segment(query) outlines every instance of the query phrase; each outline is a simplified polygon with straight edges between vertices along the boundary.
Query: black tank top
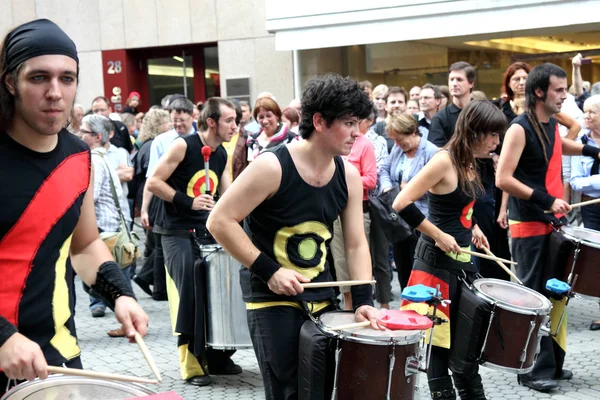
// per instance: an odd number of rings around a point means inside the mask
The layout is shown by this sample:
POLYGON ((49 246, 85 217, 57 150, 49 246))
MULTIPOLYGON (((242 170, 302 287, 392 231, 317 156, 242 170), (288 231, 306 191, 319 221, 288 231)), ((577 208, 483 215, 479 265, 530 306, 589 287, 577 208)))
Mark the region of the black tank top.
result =
MULTIPOLYGON (((522 126, 525 132, 526 143, 514 173, 514 177, 527 186, 546 192, 556 198, 562 198, 562 145, 556 121, 552 116, 548 123, 542 123, 549 143, 545 141, 546 157, 544 157, 542 146, 526 115, 522 114, 513 120, 512 124, 517 124, 522 126)), ((531 221, 550 222, 556 219, 553 214, 545 214, 543 209, 530 201, 510 196, 509 201, 509 212, 511 220, 520 221, 531 221)))
POLYGON ((460 247, 466 247, 470 246, 472 234, 471 232, 472 224, 473 206, 476 200, 464 192, 459 184, 453 192, 441 195, 429 192, 429 215, 428 219, 442 231, 454 237, 460 247))
MULTIPOLYGON (((167 182, 172 188, 194 198, 205 193, 206 189, 206 179, 204 159, 201 150, 203 146, 198 132, 175 139, 186 141, 187 147, 184 158, 177 167, 167 182)), ((165 202, 165 215, 161 226, 166 229, 204 229, 208 218, 209 212, 202 210, 193 210, 178 206, 169 202, 165 202)), ((227 153, 223 146, 219 145, 209 158, 210 177, 210 187, 214 196, 227 163, 227 153)))
POLYGON ((0 315, 18 327, 20 333, 39 344, 49 364, 57 365, 79 356, 80 352, 75 334, 73 273, 69 253, 72 236, 81 214, 81 207, 90 181, 90 151, 86 144, 64 128, 58 135, 58 143, 54 150, 47 153, 38 153, 19 144, 4 132, 0 131, 0 315))
MULTIPOLYGON (((315 282, 331 281, 330 267, 327 260, 328 248, 333 236, 333 224, 348 203, 348 193, 343 160, 339 157, 335 157, 335 172, 329 183, 322 187, 315 187, 306 183, 299 174, 286 146, 282 146, 272 151, 279 160, 282 170, 280 187, 274 196, 260 204, 246 219, 246 227, 255 246, 283 267, 295 270, 315 282)), ((316 301, 329 299, 335 295, 332 288, 310 289, 295 297, 275 295, 268 286, 243 266, 240 272, 240 277, 244 300, 248 302, 283 301, 316 301)))

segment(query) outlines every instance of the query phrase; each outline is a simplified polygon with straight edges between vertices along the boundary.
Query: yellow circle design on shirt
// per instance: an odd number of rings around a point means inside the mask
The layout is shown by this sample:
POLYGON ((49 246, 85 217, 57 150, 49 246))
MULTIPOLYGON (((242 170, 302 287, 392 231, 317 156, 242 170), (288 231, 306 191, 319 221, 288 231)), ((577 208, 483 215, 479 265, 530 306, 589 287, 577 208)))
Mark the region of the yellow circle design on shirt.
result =
POLYGON ((307 221, 291 227, 283 227, 275 235, 273 251, 277 262, 283 267, 296 271, 309 279, 315 278, 325 270, 325 265, 327 254, 326 240, 331 239, 332 235, 326 225, 320 222, 312 221, 307 221), (300 266, 293 262, 288 252, 288 248, 289 242, 299 235, 305 236, 312 235, 313 237, 307 237, 303 239, 294 248, 289 249, 297 254, 294 258, 309 261, 314 261, 312 266, 300 266), (319 260, 313 259, 319 254, 319 260))

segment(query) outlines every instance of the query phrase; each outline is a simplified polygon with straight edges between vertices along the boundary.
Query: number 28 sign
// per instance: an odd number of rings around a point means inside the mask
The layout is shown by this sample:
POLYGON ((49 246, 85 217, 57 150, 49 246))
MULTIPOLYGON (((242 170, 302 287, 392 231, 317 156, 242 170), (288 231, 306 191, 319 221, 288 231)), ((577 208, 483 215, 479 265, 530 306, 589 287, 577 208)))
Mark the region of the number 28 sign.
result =
POLYGON ((107 73, 110 74, 119 74, 122 72, 122 68, 121 61, 109 61, 107 62, 108 68, 107 73))

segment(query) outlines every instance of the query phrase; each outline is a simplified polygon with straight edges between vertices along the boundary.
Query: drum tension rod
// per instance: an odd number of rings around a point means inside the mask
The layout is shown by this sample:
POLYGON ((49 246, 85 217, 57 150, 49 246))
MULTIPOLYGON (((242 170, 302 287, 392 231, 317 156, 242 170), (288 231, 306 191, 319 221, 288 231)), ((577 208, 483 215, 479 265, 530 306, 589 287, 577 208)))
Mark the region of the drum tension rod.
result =
POLYGON ((448 320, 437 316, 437 310, 438 306, 442 305, 446 306, 452 302, 449 300, 444 300, 441 294, 440 289, 439 283, 436 287, 436 293, 431 299, 426 301, 429 306, 434 308, 432 314, 427 313, 425 316, 432 320, 433 324, 434 324, 430 330, 429 339, 429 347, 427 351, 426 357, 425 368, 418 368, 422 372, 427 372, 429 364, 431 357, 433 334, 434 327, 437 325, 448 322, 448 320))

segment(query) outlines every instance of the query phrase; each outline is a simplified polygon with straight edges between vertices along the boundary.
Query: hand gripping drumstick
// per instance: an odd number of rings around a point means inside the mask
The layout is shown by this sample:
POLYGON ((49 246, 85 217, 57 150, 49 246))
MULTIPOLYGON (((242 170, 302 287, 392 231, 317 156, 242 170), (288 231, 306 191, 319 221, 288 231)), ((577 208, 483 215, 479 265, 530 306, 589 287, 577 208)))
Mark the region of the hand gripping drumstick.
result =
POLYGON ((52 374, 58 374, 93 378, 107 380, 139 383, 150 384, 158 384, 157 380, 152 380, 125 375, 109 373, 97 372, 72 368, 67 368, 51 366, 47 366, 47 371, 52 374))
POLYGON ((136 342, 144 356, 149 366, 159 382, 162 382, 162 378, 157 366, 150 353, 149 350, 140 334, 136 332, 134 337, 136 342))
POLYGON ((478 257, 491 260, 494 261, 499 261, 505 264, 517 265, 517 262, 513 262, 513 261, 497 257, 490 253, 490 255, 487 255, 469 250, 461 249, 461 252, 467 254, 478 257))
MULTIPOLYGON (((600 198, 592 200, 591 200, 573 204, 571 206, 572 209, 589 205, 597 204, 600 203, 600 198)), ((546 214, 550 214, 554 213, 550 210, 548 210, 543 212, 546 214)))
POLYGON ((206 186, 205 194, 212 195, 210 177, 209 161, 212 150, 210 146, 206 145, 207 146, 203 146, 201 151, 204 158, 205 172, 205 188, 206 186))
MULTIPOLYGON (((520 284, 523 285, 522 281, 507 267, 501 262, 497 260, 494 260, 499 266, 520 284)), ((483 247, 483 250, 490 256, 491 256, 495 257, 493 253, 486 247, 483 247)))
POLYGON ((351 286, 367 284, 373 284, 377 282, 374 280, 352 280, 348 281, 333 281, 327 282, 305 283, 300 284, 304 289, 313 288, 333 287, 342 286, 351 286))

